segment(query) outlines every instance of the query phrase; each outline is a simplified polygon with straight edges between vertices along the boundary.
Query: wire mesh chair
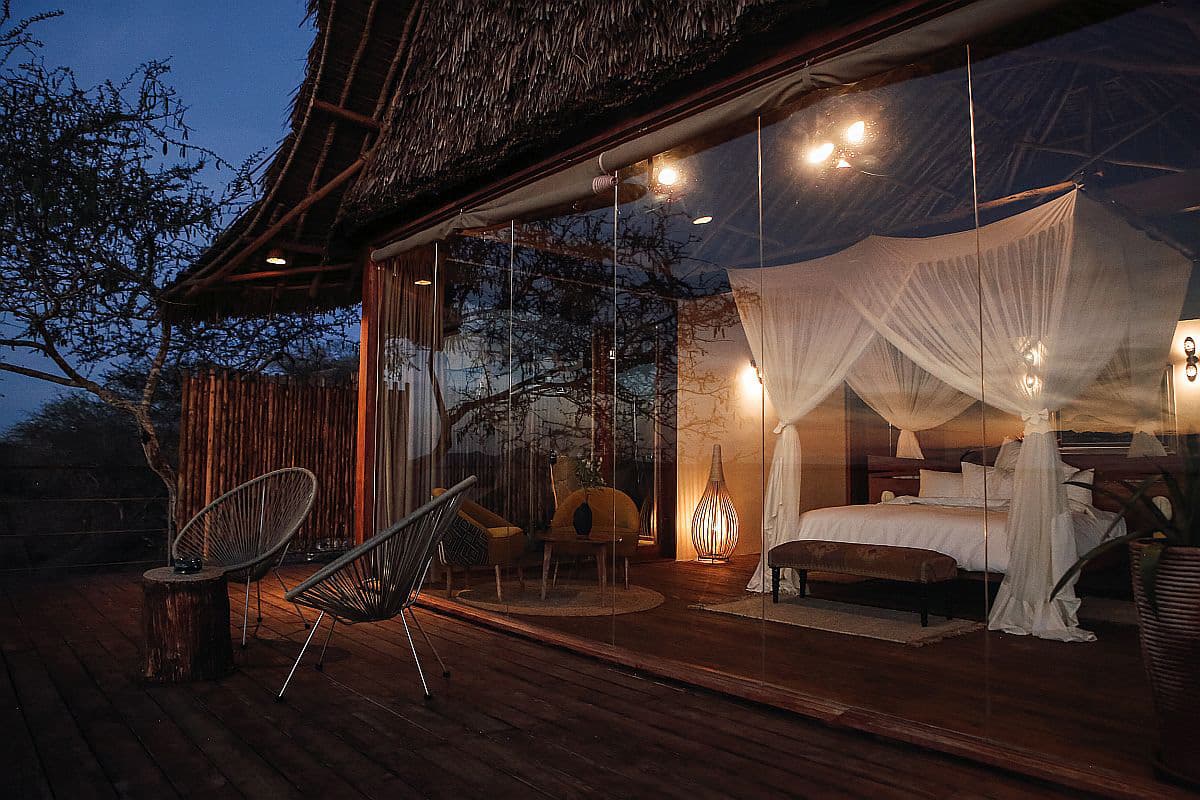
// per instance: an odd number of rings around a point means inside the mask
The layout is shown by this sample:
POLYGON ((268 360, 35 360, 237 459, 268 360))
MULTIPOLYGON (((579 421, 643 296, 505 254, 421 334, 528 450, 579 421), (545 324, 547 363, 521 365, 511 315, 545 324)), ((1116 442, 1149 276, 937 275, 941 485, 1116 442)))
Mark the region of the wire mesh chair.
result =
MULTIPOLYGON (((222 568, 230 579, 246 583, 241 647, 246 647, 250 586, 254 582, 257 592, 257 622, 262 623, 261 579, 271 570, 286 594, 288 588, 277 570, 293 537, 310 510, 315 498, 317 483, 315 475, 307 469, 293 467, 273 471, 246 482, 215 499, 192 518, 182 529, 172 545, 173 560, 197 558, 207 565, 222 568)), ((305 629, 308 625, 300 606, 293 603, 305 629)))
POLYGON ((414 613, 413 608, 432 560, 450 524, 456 517, 466 492, 477 480, 471 476, 408 515, 387 529, 335 560, 286 594, 287 600, 318 611, 319 615, 310 632, 277 697, 281 699, 325 615, 333 616, 316 668, 322 670, 325 653, 337 622, 350 624, 386 621, 400 616, 426 698, 432 696, 403 611, 407 611, 441 666, 446 678, 450 673, 414 613))

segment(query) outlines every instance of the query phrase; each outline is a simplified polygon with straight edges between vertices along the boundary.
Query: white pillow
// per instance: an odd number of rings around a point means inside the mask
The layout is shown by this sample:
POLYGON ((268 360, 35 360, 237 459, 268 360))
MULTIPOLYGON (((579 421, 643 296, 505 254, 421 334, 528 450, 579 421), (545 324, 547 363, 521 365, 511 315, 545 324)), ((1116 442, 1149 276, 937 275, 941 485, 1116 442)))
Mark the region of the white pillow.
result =
POLYGON ((962 462, 963 495, 970 498, 983 499, 986 480, 987 498, 989 502, 1003 500, 1011 500, 1013 491, 1013 472, 1006 470, 998 470, 992 467, 984 467, 980 465, 968 462, 962 462))
POLYGON ((1006 436, 1000 447, 994 463, 995 468, 1002 470, 1014 470, 1020 451, 1022 442, 1006 436))
MULTIPOLYGON (((1092 489, 1070 485, 1065 486, 1067 499, 1069 504, 1077 504, 1085 506, 1094 506, 1094 498, 1092 489)), ((1063 464, 1063 482, 1069 481, 1094 485, 1094 469, 1080 470, 1070 464, 1063 464)))
POLYGON ((963 476, 959 473, 919 469, 920 480, 919 497, 963 497, 963 476))

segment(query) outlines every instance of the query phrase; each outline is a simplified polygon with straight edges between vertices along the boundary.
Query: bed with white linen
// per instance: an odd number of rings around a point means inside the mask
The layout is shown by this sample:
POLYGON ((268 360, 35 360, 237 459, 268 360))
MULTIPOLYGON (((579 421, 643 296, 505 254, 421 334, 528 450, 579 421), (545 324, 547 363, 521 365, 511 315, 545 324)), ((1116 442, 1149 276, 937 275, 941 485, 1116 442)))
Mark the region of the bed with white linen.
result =
MULTIPOLYGON (((1006 573, 1009 560, 1008 540, 1006 529, 1008 501, 991 501, 985 515, 982 499, 955 497, 950 498, 906 496, 871 505, 857 505, 817 509, 801 514, 798 531, 789 540, 817 540, 921 548, 935 551, 955 558, 961 570, 997 573, 1006 573)), ((1126 524, 1122 521, 1108 531, 1117 514, 1092 507, 1071 511, 1077 553, 1083 554, 1104 540, 1107 530, 1109 538, 1124 535, 1126 524)))
MULTIPOLYGON (((891 497, 889 491, 878 504, 821 508, 803 513, 790 540, 817 540, 917 548, 936 551, 955 558, 960 569, 973 572, 1007 573, 1010 560, 1007 526, 1012 493, 1012 466, 1019 452, 1020 442, 1006 442, 996 457, 996 466, 987 467, 967 462, 958 463, 958 471, 918 469, 918 481, 890 484, 909 492, 917 488, 917 493, 891 497)), ((1065 485, 1076 553, 1082 555, 1106 539, 1125 535, 1126 524, 1115 512, 1095 508, 1093 490, 1076 484, 1095 485, 1096 469, 1080 469, 1063 462, 1059 478, 1065 485)))

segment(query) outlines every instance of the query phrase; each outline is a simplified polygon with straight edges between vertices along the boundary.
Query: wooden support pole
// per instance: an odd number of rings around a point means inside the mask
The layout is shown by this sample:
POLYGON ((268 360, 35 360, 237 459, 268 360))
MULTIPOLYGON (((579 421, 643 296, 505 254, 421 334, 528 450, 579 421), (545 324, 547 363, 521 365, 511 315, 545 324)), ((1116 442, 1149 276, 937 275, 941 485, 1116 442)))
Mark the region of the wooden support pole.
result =
POLYGON ((360 329, 359 372, 357 402, 354 521, 355 539, 359 544, 374 533, 374 479, 376 404, 378 357, 378 330, 379 280, 376 266, 369 261, 369 253, 363 253, 362 315, 360 329))

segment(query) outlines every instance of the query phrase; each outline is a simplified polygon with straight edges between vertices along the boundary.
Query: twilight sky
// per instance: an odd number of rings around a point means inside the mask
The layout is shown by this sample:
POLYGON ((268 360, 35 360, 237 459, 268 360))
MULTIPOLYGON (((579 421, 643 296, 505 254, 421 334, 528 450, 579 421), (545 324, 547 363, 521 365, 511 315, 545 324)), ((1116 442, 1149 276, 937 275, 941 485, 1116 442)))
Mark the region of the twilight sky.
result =
MULTIPOLYGON (((262 148, 273 149, 284 135, 290 98, 302 79, 305 56, 314 32, 304 20, 306 0, 44 0, 15 0, 12 13, 19 19, 44 10, 62 9, 64 16, 41 23, 34 32, 46 45, 43 52, 48 64, 73 67, 81 86, 91 86, 106 78, 122 79, 145 60, 169 58, 173 69, 168 78, 189 108, 194 143, 206 145, 234 164, 262 148)), ((0 432, 59 391, 48 384, 0 372, 0 432)), ((226 173, 213 173, 214 181, 226 173)))

